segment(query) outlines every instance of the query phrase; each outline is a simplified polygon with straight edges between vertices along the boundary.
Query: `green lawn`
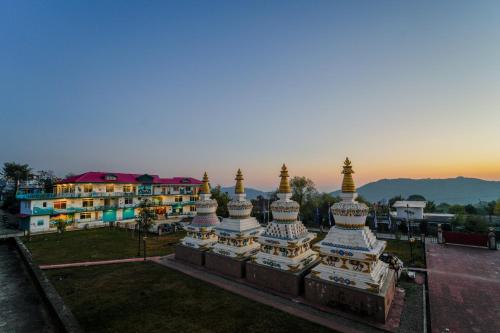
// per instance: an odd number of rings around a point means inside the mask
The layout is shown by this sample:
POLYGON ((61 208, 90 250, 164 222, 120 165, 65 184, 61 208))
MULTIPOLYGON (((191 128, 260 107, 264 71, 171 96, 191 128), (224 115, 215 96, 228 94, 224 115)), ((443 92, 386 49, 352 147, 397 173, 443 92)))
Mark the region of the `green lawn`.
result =
POLYGON ((86 331, 97 332, 220 332, 284 332, 331 332, 330 330, 267 306, 252 301, 154 263, 148 262, 122 264, 46 271, 51 281, 86 331))
POLYGON ((404 263, 405 267, 409 267, 410 266, 415 267, 419 267, 424 268, 425 266, 424 256, 425 256, 423 247, 421 241, 416 241, 413 246, 413 264, 409 261, 411 261, 410 245, 408 241, 404 240, 387 240, 387 246, 385 252, 395 255, 401 259, 404 263))
MULTIPOLYGON (((57 234, 45 234, 32 236, 32 240, 28 242, 27 238, 23 238, 23 241, 27 246, 31 252, 35 261, 39 264, 53 264, 74 262, 129 258, 137 256, 138 244, 138 238, 133 236, 132 232, 124 229, 111 228, 100 228, 87 230, 65 232, 62 236, 57 234)), ((148 235, 147 243, 147 256, 165 255, 174 252, 174 245, 185 235, 185 231, 159 237, 155 235, 148 235)))

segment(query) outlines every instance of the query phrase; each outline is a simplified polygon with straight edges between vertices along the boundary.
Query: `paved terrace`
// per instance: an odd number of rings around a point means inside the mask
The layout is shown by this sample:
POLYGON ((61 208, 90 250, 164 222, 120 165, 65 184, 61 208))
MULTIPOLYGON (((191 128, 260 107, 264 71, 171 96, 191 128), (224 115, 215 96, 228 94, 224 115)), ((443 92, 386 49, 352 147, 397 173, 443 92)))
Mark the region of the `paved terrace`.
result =
POLYGON ((18 253, 14 247, 10 247, 5 241, 0 241, 0 332, 53 332, 55 331, 50 318, 40 297, 31 281, 30 277, 24 267, 21 259, 18 253))
POLYGON ((426 252, 432 332, 441 333, 447 328, 453 333, 458 332, 500 332, 500 251, 492 251, 487 249, 450 245, 442 245, 426 242, 426 252))

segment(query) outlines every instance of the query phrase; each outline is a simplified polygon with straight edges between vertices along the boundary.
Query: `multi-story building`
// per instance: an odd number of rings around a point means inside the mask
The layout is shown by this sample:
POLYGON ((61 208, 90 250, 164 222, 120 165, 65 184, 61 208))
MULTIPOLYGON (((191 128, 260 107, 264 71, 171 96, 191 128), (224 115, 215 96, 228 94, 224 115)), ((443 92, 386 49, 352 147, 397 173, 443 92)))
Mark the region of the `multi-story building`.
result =
POLYGON ((32 232, 43 232, 55 229, 57 221, 64 220, 69 228, 77 229, 102 225, 112 222, 133 222, 138 211, 137 207, 143 198, 148 198, 159 220, 173 217, 191 216, 196 214, 195 202, 198 198, 198 193, 202 182, 196 179, 188 177, 161 178, 156 175, 96 172, 88 172, 83 174, 70 177, 56 183, 53 193, 25 193, 20 190, 17 194, 20 204, 21 227, 32 232))

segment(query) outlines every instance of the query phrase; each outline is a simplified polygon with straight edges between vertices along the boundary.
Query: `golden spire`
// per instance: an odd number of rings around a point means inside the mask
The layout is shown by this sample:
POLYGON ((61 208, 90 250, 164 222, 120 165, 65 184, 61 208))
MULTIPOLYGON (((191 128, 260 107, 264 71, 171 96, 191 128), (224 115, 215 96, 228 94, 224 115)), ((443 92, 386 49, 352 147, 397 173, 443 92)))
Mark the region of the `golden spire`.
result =
POLYGON ((352 175, 354 172, 351 165, 351 161, 346 157, 343 168, 342 174, 344 174, 342 185, 342 192, 345 193, 352 193, 356 192, 356 190, 352 175))
POLYGON ((243 181, 244 179, 242 173, 240 169, 238 169, 237 174, 235 180, 236 180, 235 193, 236 194, 244 194, 244 188, 243 181))
POLYGON ((287 168, 285 164, 283 164, 280 175, 281 179, 279 189, 279 193, 291 193, 291 190, 288 178, 289 177, 287 168))
POLYGON ((210 194, 211 192, 210 193, 209 181, 207 173, 205 171, 203 178, 203 184, 201 188, 201 192, 199 193, 206 194, 210 194))

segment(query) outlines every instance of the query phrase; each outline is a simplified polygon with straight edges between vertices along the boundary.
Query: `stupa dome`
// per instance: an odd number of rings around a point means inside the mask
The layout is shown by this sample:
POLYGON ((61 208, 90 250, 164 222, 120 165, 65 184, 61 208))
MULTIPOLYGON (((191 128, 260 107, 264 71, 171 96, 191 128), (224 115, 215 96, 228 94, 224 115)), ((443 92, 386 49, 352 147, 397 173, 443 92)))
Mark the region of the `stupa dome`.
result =
POLYGON ((203 183, 200 194, 200 199, 195 203, 197 214, 192 221, 191 225, 196 226, 206 226, 206 227, 215 225, 219 223, 219 219, 216 215, 216 211, 218 206, 217 201, 211 198, 211 194, 209 185, 209 181, 207 173, 205 171, 203 178, 203 183))
POLYGON ((246 196, 244 190, 243 182, 244 178, 240 169, 238 169, 236 177, 235 195, 233 199, 227 205, 229 213, 231 218, 237 219, 241 219, 249 217, 251 213, 253 206, 251 202, 245 198, 246 196))

